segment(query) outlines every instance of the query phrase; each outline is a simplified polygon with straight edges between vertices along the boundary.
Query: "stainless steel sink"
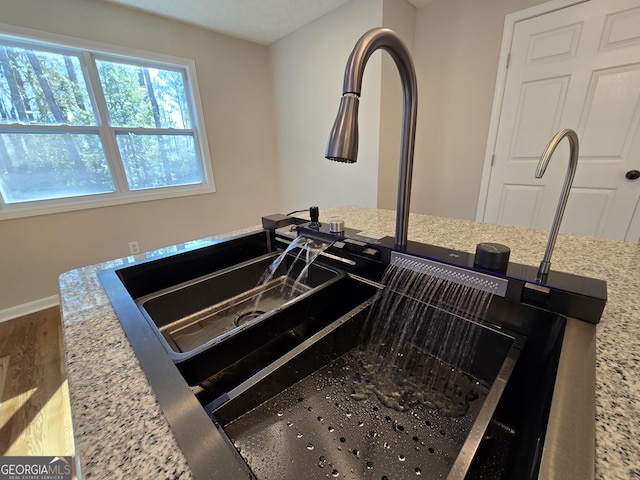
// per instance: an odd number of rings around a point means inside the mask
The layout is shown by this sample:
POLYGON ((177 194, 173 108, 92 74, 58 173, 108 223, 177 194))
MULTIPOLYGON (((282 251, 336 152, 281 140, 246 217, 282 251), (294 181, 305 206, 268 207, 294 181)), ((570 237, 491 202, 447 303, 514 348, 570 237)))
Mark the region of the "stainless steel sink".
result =
MULTIPOLYGON (((358 353, 368 311, 380 287, 374 275, 359 276, 358 272, 378 272, 385 261, 361 259, 356 251, 351 270, 330 259, 317 260, 310 282, 294 299, 282 302, 269 295, 270 287, 280 288, 286 283, 277 276, 274 284, 255 289, 257 278, 277 252, 269 232, 258 232, 207 246, 100 272, 100 278, 196 477, 250 479, 259 469, 254 460, 268 462, 269 453, 245 458, 233 445, 261 442, 262 435, 255 436, 254 427, 272 422, 270 428, 276 428, 278 408, 286 403, 299 422, 306 416, 310 427, 300 432, 283 428, 282 437, 297 459, 318 453, 314 468, 318 470, 322 448, 342 447, 348 455, 332 459, 363 473, 359 478, 380 478, 377 466, 398 460, 396 450, 393 460, 385 449, 363 455, 377 444, 366 438, 318 430, 318 417, 341 416, 345 430, 351 421, 321 387, 329 382, 349 382, 358 366, 358 353), (296 434, 305 432, 324 439, 300 443, 296 434), (334 410, 312 415, 322 405, 334 410), (257 308, 255 296, 264 304, 257 308), (192 336, 189 329, 203 332, 192 336), (206 459, 196 452, 207 452, 206 459), (266 313, 255 315, 256 308, 266 313)), ((416 432, 408 420, 393 416, 374 427, 363 421, 350 426, 352 435, 366 426, 369 432, 383 428, 398 435, 405 446, 419 447, 421 453, 406 454, 402 465, 413 476, 439 451, 443 467, 464 466, 467 478, 537 478, 566 323, 561 315, 506 297, 495 296, 483 320, 489 325, 482 337, 482 349, 461 381, 482 385, 471 421, 464 420, 468 435, 446 448, 429 445, 425 420, 416 432), (394 425, 406 428, 399 433, 394 425), (456 458, 467 455, 460 464, 456 458)), ((313 477, 298 465, 290 465, 284 478, 313 477)), ((455 437, 450 427, 459 420, 441 420, 447 443, 455 437)))
POLYGON ((302 318, 283 313, 301 302, 308 318, 313 312, 314 296, 317 292, 330 286, 344 277, 344 273, 318 265, 305 266, 305 262, 292 255, 286 255, 267 283, 260 282, 266 270, 280 254, 273 252, 136 299, 136 303, 189 385, 194 386, 206 381, 211 376, 232 366, 241 358, 254 353, 255 349, 281 342, 302 318), (304 267, 307 273, 303 282, 294 282, 304 267))
MULTIPOLYGON (((340 278, 343 274, 331 269, 312 264, 307 267, 305 262, 287 254, 268 278, 261 280, 267 270, 280 255, 271 253, 233 266, 136 299, 137 303, 153 326, 159 330, 171 352, 189 354, 221 342, 284 308, 299 298, 340 278), (296 281, 303 268, 306 273, 303 279, 296 281)), ((175 355, 179 361, 185 356, 175 355)))
MULTIPOLYGON (((541 455, 540 442, 544 437, 565 324, 563 317, 495 297, 482 331, 473 363, 442 390, 456 406, 462 405, 462 413, 447 414, 431 410, 420 402, 406 403, 412 407, 402 411, 391 408, 374 395, 359 398, 358 386, 369 381, 363 367, 361 343, 367 328, 366 319, 372 300, 364 301, 245 381, 226 391, 205 408, 220 431, 238 451, 256 478, 323 478, 334 471, 364 479, 395 478, 410 478, 422 472, 429 478, 535 478, 541 455)), ((422 352, 421 365, 431 361, 436 371, 446 375, 450 370, 445 359, 429 359, 429 352, 422 352)), ((467 322, 461 318, 452 316, 453 322, 467 322)))
POLYGON ((258 281, 279 254, 273 253, 229 268, 141 298, 136 301, 149 321, 162 333, 164 339, 173 352, 187 353, 211 346, 224 340, 281 309, 289 302, 337 277, 337 272, 313 265, 309 269, 309 274, 305 281, 296 283, 295 279, 304 265, 291 259, 281 264, 273 277, 263 282, 258 281))

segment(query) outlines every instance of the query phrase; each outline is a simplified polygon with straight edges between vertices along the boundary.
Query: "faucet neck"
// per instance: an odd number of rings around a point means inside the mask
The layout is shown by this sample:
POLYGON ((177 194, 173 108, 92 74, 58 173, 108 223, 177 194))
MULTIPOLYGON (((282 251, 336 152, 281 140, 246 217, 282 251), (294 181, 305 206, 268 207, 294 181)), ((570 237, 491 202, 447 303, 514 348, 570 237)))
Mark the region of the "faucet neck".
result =
POLYGON ((403 87, 410 84, 414 98, 417 92, 415 71, 409 50, 397 34, 392 30, 385 28, 375 28, 365 33, 357 42, 350 55, 346 65, 343 83, 343 94, 352 93, 360 96, 361 92, 363 75, 367 61, 373 52, 379 49, 387 51, 394 61, 398 69, 403 87))
POLYGON ((552 138, 541 157, 536 170, 536 178, 540 178, 543 176, 551 157, 557 146, 563 138, 567 137, 570 149, 570 159, 568 168, 557 209, 554 218, 544 256, 539 268, 536 281, 541 282, 545 282, 550 269, 551 262, 551 258, 558 234, 577 167, 579 151, 579 143, 577 133, 570 129, 564 129, 559 132, 552 138))

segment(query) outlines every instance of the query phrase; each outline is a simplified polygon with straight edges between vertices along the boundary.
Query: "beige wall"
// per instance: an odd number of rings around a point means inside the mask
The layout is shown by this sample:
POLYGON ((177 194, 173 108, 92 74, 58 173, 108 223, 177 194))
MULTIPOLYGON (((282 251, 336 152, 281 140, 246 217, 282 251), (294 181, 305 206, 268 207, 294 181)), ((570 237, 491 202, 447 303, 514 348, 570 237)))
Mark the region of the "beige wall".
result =
POLYGON ((318 205, 320 209, 347 204, 376 207, 378 158, 378 130, 379 126, 381 69, 379 55, 371 58, 365 71, 360 106, 360 145, 358 162, 350 165, 328 161, 324 157, 327 139, 337 111, 341 95, 344 70, 349 54, 359 37, 366 31, 380 24, 382 16, 382 0, 355 0, 271 45, 271 54, 277 127, 279 171, 282 187, 282 211, 318 205))
POLYGON ((94 0, 0 0, 0 22, 64 35, 194 59, 197 71, 217 193, 1 221, 0 231, 0 310, 58 294, 58 275, 70 269, 128 255, 128 241, 137 240, 143 251, 259 223, 261 215, 279 211, 279 181, 277 173, 272 93, 268 49, 253 43, 233 39, 201 29, 94 0))
POLYGON ((498 64, 505 15, 545 2, 540 0, 436 0, 417 10, 414 56, 419 83, 419 113, 416 146, 416 153, 411 211, 454 218, 475 219, 498 64))

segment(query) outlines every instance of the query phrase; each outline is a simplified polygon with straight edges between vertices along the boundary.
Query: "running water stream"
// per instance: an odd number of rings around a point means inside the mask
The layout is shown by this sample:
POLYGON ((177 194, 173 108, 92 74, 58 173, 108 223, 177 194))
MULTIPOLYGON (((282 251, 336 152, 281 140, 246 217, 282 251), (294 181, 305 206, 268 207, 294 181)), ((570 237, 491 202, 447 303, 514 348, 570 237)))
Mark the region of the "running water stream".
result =
POLYGON ((387 287, 380 291, 369 313, 366 339, 357 355, 363 368, 365 379, 356 390, 355 399, 366 398, 374 393, 385 406, 402 411, 421 403, 449 415, 463 415, 477 395, 468 392, 462 399, 462 391, 457 387, 459 377, 469 371, 482 328, 482 321, 493 294, 472 287, 434 276, 414 265, 409 269, 403 260, 389 266, 380 282, 387 287))
MULTIPOLYGON (((267 268, 261 277, 257 284, 258 288, 269 284, 273 279, 281 264, 295 249, 299 249, 285 274, 285 280, 282 284, 280 292, 281 297, 286 300, 292 299, 299 295, 308 289, 307 282, 309 268, 316 258, 331 245, 330 243, 312 239, 302 236, 298 236, 287 247, 267 268), (304 265, 299 272, 294 278, 292 274, 294 268, 299 266, 299 262, 304 262, 304 265)), ((254 310, 258 310, 264 291, 264 288, 260 294, 256 296, 254 303, 254 310)))
POLYGON ((372 326, 368 342, 370 348, 401 369, 406 369, 411 358, 403 358, 401 351, 409 344, 420 350, 424 350, 458 368, 466 370, 473 357, 477 335, 480 331, 480 325, 491 300, 492 294, 452 281, 435 277, 416 267, 407 268, 401 260, 397 265, 389 265, 381 282, 387 287, 380 292, 369 315, 372 326), (462 315, 465 321, 454 321, 462 315))

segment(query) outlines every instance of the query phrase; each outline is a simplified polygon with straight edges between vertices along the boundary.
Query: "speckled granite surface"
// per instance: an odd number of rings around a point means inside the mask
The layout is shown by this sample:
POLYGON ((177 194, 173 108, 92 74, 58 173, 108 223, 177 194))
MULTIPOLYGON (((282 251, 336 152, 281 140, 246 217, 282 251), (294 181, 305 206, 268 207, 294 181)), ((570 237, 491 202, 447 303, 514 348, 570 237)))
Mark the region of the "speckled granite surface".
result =
MULTIPOLYGON (((128 263, 134 260, 197 246, 196 242, 66 272, 59 278, 67 368, 76 440, 84 478, 192 478, 191 473, 128 341, 96 275, 98 270, 128 263)), ((552 258, 552 269, 607 280, 609 299, 597 331, 596 400, 596 479, 640 479, 640 314, 638 310, 640 291, 640 244, 571 235, 560 235, 552 258)), ((491 241, 511 246, 511 261, 537 266, 542 258, 548 237, 548 232, 477 223, 468 221, 412 214, 409 223, 409 239, 473 253, 476 243, 491 241)), ((393 211, 356 207, 341 207, 321 212, 321 222, 337 215, 344 220, 346 226, 393 236, 396 215, 393 211)))

